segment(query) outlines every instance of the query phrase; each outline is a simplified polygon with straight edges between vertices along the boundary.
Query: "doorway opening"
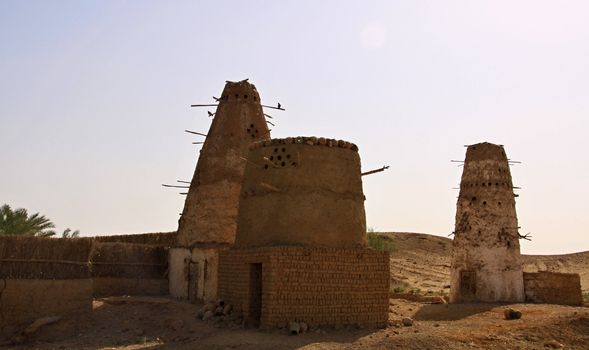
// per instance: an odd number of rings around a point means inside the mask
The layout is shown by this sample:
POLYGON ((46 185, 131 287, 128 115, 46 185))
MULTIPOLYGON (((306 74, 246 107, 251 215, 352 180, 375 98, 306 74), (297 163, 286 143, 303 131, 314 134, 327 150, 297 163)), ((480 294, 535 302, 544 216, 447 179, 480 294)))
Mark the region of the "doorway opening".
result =
POLYGON ((198 293, 199 271, 199 264, 195 262, 190 261, 188 264, 188 298, 191 303, 195 303, 198 298, 198 293))
POLYGON ((460 271, 460 292, 463 300, 467 300, 474 299, 476 295, 476 271, 460 271))
POLYGON ((249 289, 249 318, 251 322, 253 327, 259 327, 260 323, 262 304, 262 263, 254 263, 250 264, 249 289))

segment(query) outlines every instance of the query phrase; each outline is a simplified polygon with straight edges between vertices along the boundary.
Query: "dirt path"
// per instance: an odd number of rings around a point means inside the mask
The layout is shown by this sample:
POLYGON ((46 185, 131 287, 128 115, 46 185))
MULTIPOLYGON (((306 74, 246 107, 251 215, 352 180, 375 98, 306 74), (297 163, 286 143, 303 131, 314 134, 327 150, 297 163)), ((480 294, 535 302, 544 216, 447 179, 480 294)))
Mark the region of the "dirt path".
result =
POLYGON ((510 321, 503 320, 503 305, 487 304, 439 305, 411 302, 400 299, 390 299, 390 326, 385 329, 320 329, 296 336, 289 335, 284 331, 263 332, 255 329, 231 328, 220 328, 216 325, 197 320, 195 316, 198 306, 169 300, 157 303, 145 302, 107 303, 95 300, 93 316, 84 324, 77 321, 64 321, 44 328, 27 344, 11 348, 20 349, 251 349, 357 349, 371 348, 380 349, 544 349, 561 344, 568 349, 589 349, 589 308, 548 305, 511 305, 524 313, 522 319, 510 321), (414 318, 415 324, 409 327, 399 325, 401 318, 405 316, 414 318))

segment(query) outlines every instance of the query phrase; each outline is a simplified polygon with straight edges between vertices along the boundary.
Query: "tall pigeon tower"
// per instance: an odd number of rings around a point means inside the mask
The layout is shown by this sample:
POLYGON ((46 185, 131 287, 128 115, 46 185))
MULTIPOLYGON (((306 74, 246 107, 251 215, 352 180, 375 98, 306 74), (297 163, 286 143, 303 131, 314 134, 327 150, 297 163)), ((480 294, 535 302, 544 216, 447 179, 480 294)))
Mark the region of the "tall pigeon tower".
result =
POLYGON ((235 238, 239 198, 249 145, 255 141, 269 139, 270 135, 261 105, 259 95, 254 85, 244 81, 235 83, 227 82, 221 97, 212 123, 201 151, 191 183, 179 223, 178 232, 178 243, 182 246, 189 247, 203 243, 222 243, 233 244, 235 238))
POLYGON ((515 197, 508 159, 502 146, 484 142, 467 147, 456 212, 452 259, 450 302, 468 302, 473 301, 494 302, 498 301, 513 302, 524 302, 523 276, 518 231, 518 224, 515 206, 515 197))
POLYGON ((216 298, 217 262, 218 251, 231 246, 235 240, 239 199, 244 171, 250 144, 255 141, 269 139, 270 135, 257 90, 255 86, 245 80, 238 82, 227 82, 220 98, 213 121, 205 139, 187 195, 183 211, 179 220, 177 245, 170 253, 170 293, 174 296, 195 299, 207 300, 216 298))

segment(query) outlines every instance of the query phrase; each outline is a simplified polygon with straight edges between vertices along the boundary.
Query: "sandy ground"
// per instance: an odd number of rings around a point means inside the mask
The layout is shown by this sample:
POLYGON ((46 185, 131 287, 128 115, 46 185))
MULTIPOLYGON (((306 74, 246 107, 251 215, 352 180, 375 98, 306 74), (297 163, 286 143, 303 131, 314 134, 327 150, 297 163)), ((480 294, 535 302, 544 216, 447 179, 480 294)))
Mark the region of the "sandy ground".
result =
POLYGON ((401 299, 390 299, 390 326, 384 329, 321 329, 298 335, 288 335, 286 331, 265 332, 255 329, 245 329, 238 326, 231 328, 197 320, 195 316, 199 305, 189 304, 168 299, 157 299, 153 302, 145 302, 138 298, 131 298, 128 302, 118 303, 95 301, 93 315, 85 322, 74 320, 64 320, 41 329, 28 343, 6 348, 23 349, 263 349, 461 349, 544 349, 548 348, 589 349, 589 307, 571 307, 551 305, 509 305, 523 312, 523 319, 507 321, 502 318, 505 305, 487 304, 442 305, 412 302, 401 299), (408 327, 399 325, 401 318, 407 316, 415 320, 414 325, 408 327))

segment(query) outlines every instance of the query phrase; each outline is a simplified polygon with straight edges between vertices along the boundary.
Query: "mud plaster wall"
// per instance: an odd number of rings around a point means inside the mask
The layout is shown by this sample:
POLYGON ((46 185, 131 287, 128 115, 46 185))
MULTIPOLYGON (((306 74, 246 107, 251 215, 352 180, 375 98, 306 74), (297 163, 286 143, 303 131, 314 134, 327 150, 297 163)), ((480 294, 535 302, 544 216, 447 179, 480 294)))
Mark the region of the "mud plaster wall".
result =
POLYGON ((517 230, 518 224, 516 214, 512 180, 507 157, 502 146, 485 143, 468 146, 460 187, 460 192, 457 205, 452 257, 450 302, 471 301, 524 301, 522 266, 517 230))
POLYGON ((94 287, 93 296, 102 297, 118 295, 168 295, 168 281, 166 274, 168 259, 167 249, 160 246, 119 242, 100 242, 94 241, 90 255, 91 274, 94 281, 94 287))
POLYGON ((95 277, 93 280, 93 297, 102 297, 122 295, 168 295, 168 279, 162 279, 130 278, 104 277, 95 277))
POLYGON ((238 221, 238 231, 235 247, 255 247, 273 245, 307 245, 317 247, 358 248, 366 245, 366 229, 364 205, 359 155, 354 145, 344 141, 297 137, 298 138, 276 139, 252 144, 245 171, 238 221))
POLYGON ((187 248, 172 248, 169 250, 168 261, 169 269, 168 273, 169 287, 169 292, 172 297, 186 299, 188 296, 188 283, 185 259, 190 259, 190 250, 187 248))
POLYGON ((178 236, 178 246, 191 247, 198 243, 233 243, 235 238, 238 206, 242 180, 249 144, 253 141, 269 139, 270 135, 260 102, 260 98, 255 86, 246 82, 233 83, 228 81, 223 92, 207 137, 201 151, 179 223, 178 236))
POLYGON ((260 324, 261 328, 272 328, 293 320, 303 321, 311 325, 343 325, 347 324, 380 325, 386 323, 388 316, 389 254, 368 249, 306 248, 298 247, 269 247, 254 249, 234 249, 220 253, 219 267, 219 294, 221 298, 243 310, 246 318, 250 316, 250 264, 262 263, 262 302, 260 324))
MULTIPOLYGON (((49 316, 90 313, 92 309, 92 294, 93 284, 91 279, 46 280, 34 279, 29 280, 25 279, 16 280, 12 279, 6 279, 6 286, 0 295, 0 311, 2 315, 0 319, 2 328, 9 328, 33 321, 38 318, 49 316)), ((0 290, 4 282, 0 279, 0 290)))
POLYGON ((218 268, 218 261, 219 251, 227 248, 215 247, 213 248, 174 248, 170 250, 169 257, 169 287, 170 295, 177 298, 193 300, 200 300, 205 301, 214 300, 218 297, 217 290, 218 268))
POLYGON ((577 306, 583 304, 583 300, 581 288, 580 278, 579 274, 573 273, 540 272, 532 273, 523 272, 526 302, 558 304, 565 305, 573 305, 577 306))

